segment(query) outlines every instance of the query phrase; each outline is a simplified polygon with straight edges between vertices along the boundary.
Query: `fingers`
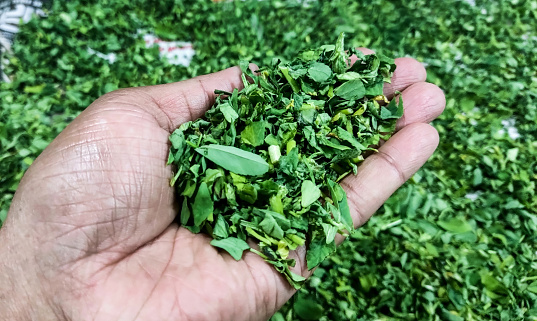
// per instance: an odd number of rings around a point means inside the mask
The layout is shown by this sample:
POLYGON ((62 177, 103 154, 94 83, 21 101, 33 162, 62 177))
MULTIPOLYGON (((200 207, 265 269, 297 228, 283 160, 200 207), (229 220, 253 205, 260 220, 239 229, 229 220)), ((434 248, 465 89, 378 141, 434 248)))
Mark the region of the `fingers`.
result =
POLYGON ((138 88, 149 95, 155 104, 164 114, 167 118, 168 128, 165 128, 170 132, 185 122, 199 118, 214 104, 217 95, 213 93, 217 89, 232 92, 234 88, 242 89, 241 71, 239 67, 233 67, 215 73, 196 77, 191 79, 174 83, 138 88))
MULTIPOLYGON (((375 51, 368 48, 362 47, 358 48, 357 49, 366 55, 374 54, 375 52, 375 51)), ((354 63, 357 59, 357 57, 353 55, 351 58, 351 63, 354 63)))
POLYGON ((410 85, 407 89, 402 92, 404 111, 402 118, 398 120, 396 130, 398 131, 405 126, 414 123, 427 123, 432 121, 442 113, 445 107, 446 103, 445 97, 443 92, 440 88, 433 84, 422 82, 421 82, 410 85))
POLYGON ((359 168, 356 176, 350 176, 342 181, 342 185, 346 191, 350 209, 352 214, 355 226, 362 226, 372 215, 388 198, 394 192, 423 165, 428 158, 432 155, 438 144, 439 139, 436 130, 428 124, 414 123, 403 128, 391 138, 380 148, 379 152, 368 157, 359 168))
POLYGON ((396 69, 392 78, 390 84, 385 84, 384 89, 384 95, 390 99, 394 96, 397 91, 402 91, 404 90, 413 84, 426 81, 426 71, 422 64, 416 60, 412 58, 405 57, 395 59, 396 69))

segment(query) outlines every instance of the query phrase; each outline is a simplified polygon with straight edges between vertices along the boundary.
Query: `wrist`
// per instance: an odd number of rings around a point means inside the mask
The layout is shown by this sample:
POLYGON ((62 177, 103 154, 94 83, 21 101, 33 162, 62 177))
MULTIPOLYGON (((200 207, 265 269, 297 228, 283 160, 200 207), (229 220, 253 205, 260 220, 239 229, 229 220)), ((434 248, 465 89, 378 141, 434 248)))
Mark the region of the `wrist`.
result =
POLYGON ((5 245, 4 238, 0 238, 2 246, 0 248, 0 263, 2 275, 0 279, 0 320, 30 320, 30 314, 28 314, 28 310, 23 308, 24 306, 28 306, 29 301, 27 297, 25 289, 26 289, 25 281, 20 279, 17 274, 12 262, 10 262, 8 251, 5 251, 5 245))
POLYGON ((0 320, 26 321, 27 320, 57 320, 59 319, 49 304, 47 304, 47 299, 36 280, 36 273, 32 272, 34 265, 29 262, 21 262, 20 259, 26 260, 27 256, 21 255, 24 250, 18 247, 12 246, 4 233, 0 233, 0 265, 1 269, 0 286, 0 320))

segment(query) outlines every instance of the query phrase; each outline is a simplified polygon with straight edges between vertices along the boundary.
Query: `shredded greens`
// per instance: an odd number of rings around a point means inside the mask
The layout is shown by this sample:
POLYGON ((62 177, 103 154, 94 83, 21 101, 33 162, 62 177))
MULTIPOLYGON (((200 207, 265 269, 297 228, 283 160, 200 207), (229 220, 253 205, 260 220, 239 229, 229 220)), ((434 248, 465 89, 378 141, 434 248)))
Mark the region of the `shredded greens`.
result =
POLYGON ((307 270, 313 269, 336 250, 335 236, 353 231, 353 224, 345 192, 338 182, 348 174, 355 173, 366 152, 373 152, 381 139, 388 139, 395 128, 395 122, 403 113, 402 99, 389 101, 383 94, 383 83, 388 81, 395 68, 394 61, 381 55, 365 55, 351 48, 345 51, 343 33, 335 44, 303 51, 293 60, 286 64, 275 58, 270 65, 261 68, 255 73, 248 69, 248 63, 242 62, 244 89, 231 92, 216 91, 220 94, 215 104, 202 118, 182 125, 169 136, 172 143, 168 163, 176 165, 176 174, 172 181, 181 204, 180 223, 194 233, 206 233, 214 238, 211 244, 225 250, 236 259, 240 259, 244 250, 250 248, 245 241, 249 238, 254 239, 259 248, 250 250, 258 254, 282 273, 295 288, 299 288, 305 279, 290 270, 296 263, 288 254, 300 246, 306 246, 307 270), (352 53, 358 57, 356 64, 349 63, 352 53))

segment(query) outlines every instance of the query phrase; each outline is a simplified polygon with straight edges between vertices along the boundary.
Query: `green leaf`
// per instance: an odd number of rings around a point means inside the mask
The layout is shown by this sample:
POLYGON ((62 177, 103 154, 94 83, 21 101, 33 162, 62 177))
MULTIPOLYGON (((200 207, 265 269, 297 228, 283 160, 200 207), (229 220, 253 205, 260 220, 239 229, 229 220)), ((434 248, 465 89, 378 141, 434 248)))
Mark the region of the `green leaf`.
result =
POLYGON ((250 247, 244 240, 237 238, 233 237, 229 237, 224 239, 218 240, 212 240, 210 244, 213 246, 223 249, 229 253, 236 261, 240 260, 242 256, 244 251, 250 249, 250 247))
POLYGON ((298 148, 294 147, 287 155, 280 157, 279 162, 279 168, 285 173, 289 175, 293 175, 296 173, 294 173, 298 166, 299 160, 298 152, 298 148))
POLYGON ((449 220, 443 221, 438 221, 437 224, 446 230, 455 233, 463 233, 468 232, 473 230, 471 225, 465 220, 458 218, 454 218, 449 220))
POLYGON ((258 122, 254 122, 247 126, 245 128, 241 133, 241 140, 245 143, 251 145, 255 147, 259 146, 263 144, 265 139, 265 121, 260 121, 258 122))
POLYGON ((254 204, 258 198, 258 194, 257 190, 255 186, 251 184, 237 184, 237 194, 241 200, 242 200, 250 204, 254 204))
POLYGON ((334 252, 335 252, 336 248, 335 242, 327 244, 324 237, 320 238, 316 236, 311 242, 306 254, 307 266, 308 270, 311 270, 320 264, 327 257, 334 252))
POLYGON ((313 182, 309 180, 306 180, 302 182, 301 191, 301 203, 302 207, 307 207, 314 203, 314 202, 318 200, 321 195, 321 192, 319 188, 313 182))
POLYGON ((267 234, 278 239, 282 239, 284 236, 284 232, 270 213, 266 213, 264 218, 259 225, 267 234))
POLYGON ((259 212, 264 214, 265 215, 270 215, 277 223, 284 230, 291 228, 291 222, 283 213, 279 213, 274 211, 261 209, 255 209, 254 212, 259 212))
POLYGON ((3 221, 4 223, 7 217, 7 211, 5 210, 0 210, 0 228, 2 227, 3 221))
POLYGON ((475 186, 480 185, 483 181, 483 176, 482 172, 480 168, 475 168, 473 174, 474 174, 473 179, 473 185, 475 186))
POLYGON ((211 198, 211 194, 205 182, 202 182, 195 197, 194 202, 192 206, 192 214, 194 218, 194 226, 201 226, 213 213, 214 208, 214 204, 211 198))
POLYGON ((297 299, 293 305, 293 309, 302 320, 319 320, 323 315, 324 310, 321 305, 315 302, 310 298, 301 297, 297 299))
POLYGON ((342 128, 338 126, 336 129, 336 135, 341 139, 349 143, 356 149, 360 150, 364 150, 367 148, 364 146, 355 139, 352 134, 342 128))
POLYGON ((185 138, 183 132, 179 130, 175 130, 170 136, 169 139, 174 149, 181 150, 185 148, 186 144, 185 138))
POLYGON ((396 99, 392 99, 388 105, 380 108, 380 117, 385 120, 388 119, 398 119, 402 116, 404 111, 402 101, 402 97, 400 94, 399 99, 399 103, 396 102, 396 99))
POLYGON ((344 73, 347 67, 347 55, 345 51, 344 44, 345 33, 341 32, 337 40, 336 44, 333 50, 332 54, 329 59, 332 64, 332 68, 334 72, 339 74, 344 73))
POLYGON ((349 100, 356 100, 364 97, 365 93, 365 88, 363 82, 359 79, 351 80, 344 83, 335 89, 334 94, 344 99, 349 100))
POLYGON ((227 122, 232 123, 240 117, 230 104, 226 102, 227 103, 222 103, 219 107, 227 122))
POLYGON ((326 244, 328 244, 332 242, 334 242, 335 237, 337 233, 338 229, 337 227, 329 224, 323 223, 321 225, 326 236, 326 244))
POLYGON ((229 236, 228 229, 229 228, 228 224, 222 215, 218 215, 213 232, 214 235, 221 239, 229 238, 227 237, 229 236))
POLYGON ((533 281, 527 288, 527 290, 533 293, 536 293, 537 295, 537 281, 533 281))
POLYGON ((262 158, 259 155, 236 148, 236 147, 220 145, 207 145, 196 149, 196 151, 219 166, 232 172, 242 175, 259 176, 265 174, 269 169, 269 164, 262 158))
POLYGON ((329 79, 332 74, 332 69, 331 71, 330 67, 323 63, 317 62, 313 62, 308 69, 308 76, 313 80, 320 83, 325 81, 329 79))
POLYGON ((379 79, 379 81, 375 81, 375 82, 371 84, 366 87, 366 91, 365 95, 368 96, 374 96, 372 97, 383 95, 383 91, 384 83, 382 79, 379 79))
POLYGON ((491 273, 487 272, 483 272, 481 275, 481 280, 482 284, 486 287, 486 289, 492 292, 497 294, 504 295, 508 294, 509 292, 505 285, 498 280, 491 273))
POLYGON ((348 204, 347 197, 345 190, 337 183, 333 181, 329 180, 328 184, 332 198, 334 201, 335 205, 339 212, 339 216, 341 217, 341 221, 345 226, 345 227, 350 233, 354 229, 354 225, 348 204))
POLYGON ((339 184, 336 184, 335 189, 338 189, 340 194, 342 194, 342 196, 338 203, 343 222, 345 225, 346 229, 350 232, 354 229, 354 225, 348 204, 346 192, 344 190, 339 184))
POLYGON ((38 94, 42 93, 44 89, 46 86, 46 84, 39 84, 41 85, 31 86, 27 86, 24 88, 24 92, 27 93, 38 94))
POLYGON ((300 92, 300 88, 296 81, 289 73, 289 68, 287 67, 280 66, 279 68, 285 78, 288 82, 294 92, 300 92))
POLYGON ((191 216, 191 213, 189 208, 188 207, 188 202, 187 197, 184 197, 183 199, 182 208, 180 214, 180 221, 182 226, 186 226, 191 216))

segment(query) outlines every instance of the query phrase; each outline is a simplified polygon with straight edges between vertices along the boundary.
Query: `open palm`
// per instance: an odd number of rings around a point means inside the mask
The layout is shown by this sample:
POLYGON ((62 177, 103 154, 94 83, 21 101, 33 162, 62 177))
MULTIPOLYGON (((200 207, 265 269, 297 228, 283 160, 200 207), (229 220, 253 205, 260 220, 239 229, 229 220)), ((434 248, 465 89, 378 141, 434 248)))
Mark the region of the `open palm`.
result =
MULTIPOLYGON (((0 310, 16 321, 21 314, 33 319, 51 320, 266 320, 295 292, 278 273, 255 254, 247 252, 239 262, 212 247, 207 236, 199 234, 195 235, 173 223, 177 210, 170 181, 173 169, 165 165, 169 148, 168 135, 182 123, 199 117, 214 103, 214 89, 231 90, 241 86, 240 71, 237 67, 216 73, 173 84, 120 90, 103 96, 91 105, 64 130, 38 158, 25 175, 16 194, 5 226, 0 234, 0 256, 8 282, 3 288, 14 288, 12 298, 1 291, 0 310)), ((357 176, 348 177, 344 182, 356 226, 363 224, 393 192, 423 164, 436 148, 438 136, 434 129, 426 124, 440 114, 444 106, 444 96, 436 86, 425 83, 425 71, 419 63, 409 58, 396 59, 398 67, 391 85, 384 89, 387 95, 402 90, 405 103, 405 115, 398 123, 398 133, 363 163, 357 176)), ((295 272, 306 275, 303 252, 294 253, 298 263, 295 272)))

